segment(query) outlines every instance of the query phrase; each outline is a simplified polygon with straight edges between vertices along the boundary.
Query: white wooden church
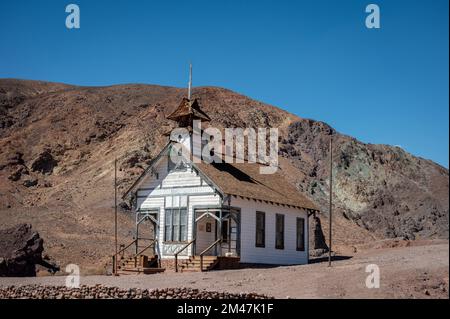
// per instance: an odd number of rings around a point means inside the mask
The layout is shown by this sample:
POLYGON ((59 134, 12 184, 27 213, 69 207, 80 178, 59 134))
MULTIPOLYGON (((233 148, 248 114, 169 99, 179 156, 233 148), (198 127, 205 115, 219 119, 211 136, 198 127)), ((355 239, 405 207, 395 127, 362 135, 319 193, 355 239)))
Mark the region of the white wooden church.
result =
MULTIPOLYGON (((125 194, 133 198, 136 221, 135 254, 133 259, 125 260, 123 270, 132 264, 138 272, 150 273, 151 263, 157 269, 174 268, 178 271, 196 271, 240 267, 250 264, 277 264, 284 265, 308 263, 308 217, 318 209, 315 205, 285 180, 279 172, 272 174, 260 174, 260 163, 193 163, 192 158, 183 158, 181 163, 174 165, 168 155, 176 141, 170 141, 125 194), (150 221, 153 226, 153 231, 147 239, 141 234, 143 221, 150 221), (151 246, 153 250, 153 256, 145 257, 144 250, 151 246), (150 241, 148 245, 142 242, 146 240, 150 241)), ((166 118, 177 122, 178 126, 192 129, 192 120, 210 121, 209 116, 201 110, 198 101, 184 98, 178 108, 166 118)), ((194 148, 192 136, 183 142, 184 146, 190 149, 194 148)))

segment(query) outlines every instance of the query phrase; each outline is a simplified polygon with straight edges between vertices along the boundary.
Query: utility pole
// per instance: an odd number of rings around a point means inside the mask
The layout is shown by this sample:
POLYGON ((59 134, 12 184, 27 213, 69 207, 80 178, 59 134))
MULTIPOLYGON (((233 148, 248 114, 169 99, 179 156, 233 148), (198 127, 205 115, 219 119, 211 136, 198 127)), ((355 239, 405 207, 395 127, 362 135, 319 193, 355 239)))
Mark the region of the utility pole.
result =
POLYGON ((329 260, 328 267, 331 267, 332 241, 332 190, 333 192, 332 183, 332 172, 333 156, 332 152, 333 148, 332 141, 332 135, 330 135, 329 148, 329 152, 330 156, 329 157, 330 161, 329 174, 329 260))
POLYGON ((113 269, 114 267, 114 274, 117 275, 117 268, 118 248, 118 231, 117 204, 117 158, 115 158, 114 163, 114 192, 115 212, 115 216, 114 220, 115 226, 115 255, 113 269))

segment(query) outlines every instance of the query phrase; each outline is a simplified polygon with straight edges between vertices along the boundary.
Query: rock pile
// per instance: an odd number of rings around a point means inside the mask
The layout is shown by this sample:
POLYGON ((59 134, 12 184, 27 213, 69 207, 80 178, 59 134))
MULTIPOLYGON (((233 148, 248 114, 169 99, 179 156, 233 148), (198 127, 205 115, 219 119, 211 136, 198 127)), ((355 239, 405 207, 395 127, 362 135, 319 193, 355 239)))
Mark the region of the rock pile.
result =
POLYGON ((168 288, 151 290, 134 288, 128 289, 123 289, 116 287, 109 287, 98 284, 94 286, 80 286, 80 288, 70 288, 63 286, 41 286, 37 285, 17 286, 0 287, 0 299, 271 299, 271 297, 254 293, 238 293, 218 292, 187 288, 168 288))

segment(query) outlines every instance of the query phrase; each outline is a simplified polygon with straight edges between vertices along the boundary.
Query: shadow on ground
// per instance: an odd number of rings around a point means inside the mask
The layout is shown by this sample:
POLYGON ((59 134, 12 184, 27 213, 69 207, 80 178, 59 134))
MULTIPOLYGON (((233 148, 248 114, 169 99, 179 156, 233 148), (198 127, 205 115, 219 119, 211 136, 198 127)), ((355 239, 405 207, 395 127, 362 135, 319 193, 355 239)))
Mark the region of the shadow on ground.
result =
MULTIPOLYGON (((259 264, 241 263, 239 269, 269 269, 288 266, 297 266, 295 265, 271 264, 259 264)), ((328 256, 321 256, 323 257, 318 257, 312 258, 309 260, 309 264, 313 264, 320 263, 328 262, 328 256)), ((332 256, 332 262, 335 261, 341 261, 350 259, 354 256, 332 256)))
MULTIPOLYGON (((327 256, 323 256, 325 257, 319 257, 310 259, 309 263, 312 264, 328 262, 329 261, 329 257, 327 256)), ((334 261, 340 261, 347 260, 353 258, 353 256, 332 256, 331 259, 332 263, 334 261)))

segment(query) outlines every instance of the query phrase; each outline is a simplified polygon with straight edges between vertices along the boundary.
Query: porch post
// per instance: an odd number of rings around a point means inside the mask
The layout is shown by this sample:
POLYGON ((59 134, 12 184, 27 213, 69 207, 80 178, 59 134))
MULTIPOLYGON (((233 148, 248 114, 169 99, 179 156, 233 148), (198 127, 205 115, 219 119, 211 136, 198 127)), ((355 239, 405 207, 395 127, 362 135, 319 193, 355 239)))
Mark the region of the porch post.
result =
POLYGON ((139 232, 139 221, 138 223, 139 217, 139 211, 137 211, 136 214, 136 222, 135 220, 136 226, 136 236, 135 240, 136 238, 135 247, 135 254, 139 253, 138 252, 138 248, 139 232))
POLYGON ((236 253, 240 258, 241 252, 241 214, 241 210, 239 209, 237 209, 235 214, 236 218, 236 228, 237 226, 236 233, 236 253))
POLYGON ((228 213, 229 217, 228 222, 228 227, 227 232, 228 236, 228 252, 230 255, 231 251, 231 224, 232 220, 231 203, 231 199, 229 195, 228 198, 228 208, 229 212, 228 213))
POLYGON ((154 249, 155 253, 157 256, 158 267, 161 268, 161 257, 159 247, 159 211, 158 214, 157 223, 154 223, 154 243, 155 247, 154 249))
MULTIPOLYGON (((191 240, 192 240, 196 239, 197 233, 197 223, 196 219, 197 217, 197 213, 195 209, 193 208, 192 207, 193 213, 192 212, 193 218, 193 223, 192 228, 193 226, 192 232, 192 236, 191 240)), ((194 241, 192 245, 192 256, 196 256, 196 242, 198 241, 194 241)))
MULTIPOLYGON (((220 208, 219 213, 219 220, 218 225, 219 223, 218 227, 219 231, 219 239, 222 239, 222 208, 220 208)), ((217 251, 217 244, 216 247, 216 256, 221 255, 221 243, 219 246, 220 249, 218 254, 217 251)))

